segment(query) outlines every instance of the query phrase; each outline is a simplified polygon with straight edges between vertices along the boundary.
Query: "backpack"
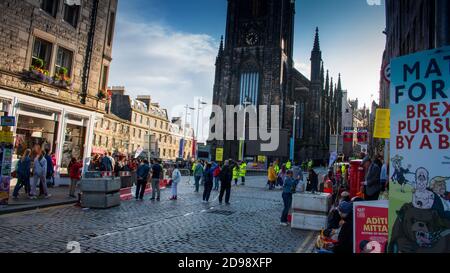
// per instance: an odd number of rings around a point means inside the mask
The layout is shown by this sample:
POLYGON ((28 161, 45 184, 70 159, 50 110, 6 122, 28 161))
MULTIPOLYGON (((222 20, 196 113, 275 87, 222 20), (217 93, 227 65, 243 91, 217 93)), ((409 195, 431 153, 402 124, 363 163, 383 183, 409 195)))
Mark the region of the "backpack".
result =
POLYGON ((217 166, 213 173, 214 178, 215 177, 218 177, 220 174, 221 170, 219 166, 217 166))

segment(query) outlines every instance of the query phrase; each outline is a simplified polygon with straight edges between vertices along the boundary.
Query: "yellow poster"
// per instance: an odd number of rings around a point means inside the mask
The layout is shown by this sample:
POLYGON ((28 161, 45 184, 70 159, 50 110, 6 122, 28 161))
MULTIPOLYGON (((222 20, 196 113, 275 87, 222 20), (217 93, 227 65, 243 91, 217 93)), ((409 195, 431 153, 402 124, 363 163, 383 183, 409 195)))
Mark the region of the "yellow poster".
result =
POLYGON ((374 128, 374 138, 386 139, 390 139, 390 109, 377 109, 376 114, 376 116, 374 128))
POLYGON ((258 156, 258 161, 259 163, 263 163, 266 162, 266 157, 264 156, 258 156))
POLYGON ((224 152, 223 148, 217 148, 216 151, 216 161, 218 162, 222 162, 223 160, 223 152, 224 152))

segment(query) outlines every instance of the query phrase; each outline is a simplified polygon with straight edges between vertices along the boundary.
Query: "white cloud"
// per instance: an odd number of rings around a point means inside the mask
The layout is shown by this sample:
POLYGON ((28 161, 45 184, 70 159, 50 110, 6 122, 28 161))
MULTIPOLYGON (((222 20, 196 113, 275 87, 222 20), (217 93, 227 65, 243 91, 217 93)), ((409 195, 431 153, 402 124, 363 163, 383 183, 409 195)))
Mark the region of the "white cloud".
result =
MULTIPOLYGON (((125 86, 128 93, 134 97, 138 95, 151 95, 153 101, 159 102, 162 107, 168 108, 170 114, 176 105, 194 104, 194 97, 203 97, 205 101, 210 102, 212 97, 214 76, 214 66, 218 48, 218 41, 208 35, 179 32, 159 23, 142 23, 134 22, 128 18, 123 17, 118 20, 113 55, 109 85, 125 86)), ((181 111, 177 111, 172 114, 176 115, 181 111)))

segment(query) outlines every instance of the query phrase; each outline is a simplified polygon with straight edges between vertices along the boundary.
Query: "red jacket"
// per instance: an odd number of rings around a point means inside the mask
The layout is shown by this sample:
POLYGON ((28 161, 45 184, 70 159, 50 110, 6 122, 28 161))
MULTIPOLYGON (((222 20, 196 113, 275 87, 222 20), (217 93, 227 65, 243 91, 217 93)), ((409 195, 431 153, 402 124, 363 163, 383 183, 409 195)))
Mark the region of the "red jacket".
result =
POLYGON ((70 166, 69 169, 69 175, 71 179, 81 179, 81 169, 83 166, 81 162, 76 162, 70 166))

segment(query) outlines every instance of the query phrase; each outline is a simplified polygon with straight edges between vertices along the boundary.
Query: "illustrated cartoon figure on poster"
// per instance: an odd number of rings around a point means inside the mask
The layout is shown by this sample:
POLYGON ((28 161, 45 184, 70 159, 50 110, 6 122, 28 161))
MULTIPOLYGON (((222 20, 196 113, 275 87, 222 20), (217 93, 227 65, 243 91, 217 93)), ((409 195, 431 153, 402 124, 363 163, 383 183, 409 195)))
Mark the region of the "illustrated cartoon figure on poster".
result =
POLYGON ((448 189, 448 183, 450 183, 450 177, 441 177, 439 176, 432 179, 430 183, 430 187, 434 194, 434 202, 433 209, 436 210, 441 217, 446 218, 450 220, 450 194, 447 189, 448 189))
POLYGON ((422 167, 417 169, 416 176, 415 189, 413 189, 413 207, 421 209, 432 209, 435 198, 435 194, 428 189, 429 175, 429 171, 422 167))
POLYGON ((408 165, 407 169, 403 168, 402 166, 402 162, 404 158, 401 156, 397 155, 391 159, 393 167, 394 167, 394 172, 391 178, 391 179, 394 183, 397 182, 401 187, 401 193, 405 193, 404 187, 406 184, 410 184, 410 181, 406 179, 405 175, 408 174, 414 174, 409 171, 412 165, 408 165))

